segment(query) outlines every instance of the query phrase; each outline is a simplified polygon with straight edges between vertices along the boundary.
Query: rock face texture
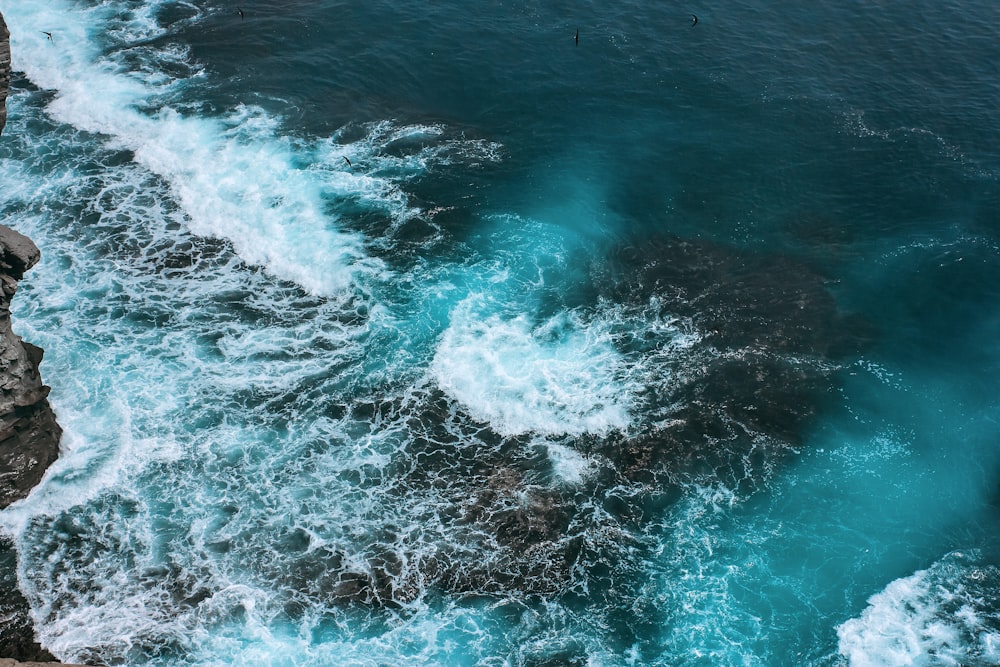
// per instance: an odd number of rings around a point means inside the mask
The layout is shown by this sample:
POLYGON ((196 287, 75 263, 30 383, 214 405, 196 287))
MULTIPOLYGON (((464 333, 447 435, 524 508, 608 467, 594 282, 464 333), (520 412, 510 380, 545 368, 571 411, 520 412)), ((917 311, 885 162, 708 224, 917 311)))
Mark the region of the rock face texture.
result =
POLYGON ((9 86, 11 70, 11 57, 9 41, 9 34, 2 15, 0 15, 0 132, 5 127, 7 113, 5 104, 9 86))
MULTIPOLYGON (((54 667, 54 663, 50 662, 19 662, 13 659, 8 659, 0 658, 0 667, 54 667)), ((81 665, 73 665, 61 663, 57 664, 64 664, 64 667, 85 667, 81 665)))
POLYGON ((0 538, 0 657, 0 667, 12 664, 11 659, 31 661, 55 661, 54 657, 36 642, 28 604, 22 595, 18 586, 16 571, 16 553, 11 543, 5 538, 0 538))
POLYGON ((42 384, 38 369, 43 354, 41 349, 24 341, 12 331, 9 307, 23 273, 40 260, 39 250, 31 240, 10 228, 0 225, 0 508, 26 496, 39 481, 47 468, 57 457, 61 431, 47 400, 49 388, 42 384))

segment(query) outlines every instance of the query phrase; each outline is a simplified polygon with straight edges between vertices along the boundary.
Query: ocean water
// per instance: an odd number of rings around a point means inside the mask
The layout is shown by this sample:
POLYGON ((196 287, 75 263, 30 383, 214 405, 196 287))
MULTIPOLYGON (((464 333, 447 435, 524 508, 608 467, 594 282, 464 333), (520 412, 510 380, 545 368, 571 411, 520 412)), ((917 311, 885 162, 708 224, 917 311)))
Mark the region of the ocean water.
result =
POLYGON ((17 333, 47 350, 42 367, 64 435, 62 455, 30 497, 0 513, 0 528, 17 546, 18 580, 41 643, 61 659, 118 665, 843 666, 1000 665, 1000 4, 985 1, 772 3, 730 0, 707 4, 490 1, 428 3, 247 0, 241 6, 203 0, 0 0, 12 37, 15 74, 0 152, 0 219, 37 241, 44 259, 22 282, 14 313, 17 333))

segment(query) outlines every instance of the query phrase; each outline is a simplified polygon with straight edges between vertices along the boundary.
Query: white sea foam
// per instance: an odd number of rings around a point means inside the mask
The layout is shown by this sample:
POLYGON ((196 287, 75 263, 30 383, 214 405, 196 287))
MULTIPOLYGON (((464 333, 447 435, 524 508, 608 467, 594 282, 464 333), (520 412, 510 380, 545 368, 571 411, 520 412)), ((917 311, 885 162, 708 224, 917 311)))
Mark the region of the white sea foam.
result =
MULTIPOLYGON (((379 124, 349 149, 361 173, 344 173, 338 141, 284 139, 277 119, 248 106, 214 119, 188 117, 167 105, 150 105, 170 85, 148 71, 130 77, 87 45, 86 35, 107 16, 54 2, 52 12, 20 6, 8 16, 26 59, 39 52, 27 75, 58 94, 47 110, 57 124, 35 116, 31 122, 51 128, 39 142, 29 132, 15 133, 16 160, 4 161, 0 206, 17 217, 9 220, 46 250, 18 302, 20 333, 49 350, 42 371, 54 386, 53 401, 65 430, 64 453, 29 500, 3 514, 3 530, 15 538, 20 555, 22 589, 31 603, 40 639, 67 660, 143 660, 143 651, 176 646, 205 663, 260 664, 301 646, 311 664, 369 664, 395 654, 405 660, 455 654, 455 639, 436 641, 450 622, 428 613, 388 636, 325 637, 322 647, 312 646, 312 633, 321 623, 344 623, 344 612, 319 593, 305 604, 300 629, 290 631, 282 617, 284 603, 316 582, 290 572, 298 556, 274 537, 289 534, 312 553, 331 554, 350 572, 375 577, 373 560, 396 552, 401 564, 389 585, 412 610, 419 610, 425 586, 419 563, 455 537, 432 520, 451 500, 413 491, 401 505, 388 471, 409 437, 405 414, 364 421, 326 416, 369 381, 358 345, 380 308, 355 290, 343 290, 360 264, 371 270, 357 236, 338 232, 326 208, 329 198, 355 198, 402 219, 413 213, 394 181, 451 160, 493 159, 494 145, 441 138, 445 129, 379 124), (48 54, 48 43, 27 37, 31 23, 59 19, 66 50, 48 54), (255 263, 324 297, 316 300, 236 259, 255 263), (48 153, 59 153, 58 171, 50 172, 48 153), (230 244, 210 243, 199 237, 224 237, 230 244), (411 648, 427 638, 426 652, 411 648)), ((44 96, 21 92, 16 123, 24 123, 44 96)))
POLYGON ((121 73, 113 61, 96 53, 89 38, 108 19, 97 9, 85 11, 69 7, 44 7, 21 5, 9 17, 21 67, 35 84, 58 92, 48 111, 57 120, 107 137, 115 145, 133 151, 135 161, 165 179, 188 216, 190 228, 197 234, 227 238, 246 262, 263 265, 279 277, 291 280, 316 293, 328 294, 346 287, 361 264, 366 264, 360 237, 339 230, 324 212, 320 193, 323 183, 295 166, 292 144, 275 133, 275 124, 258 111, 239 109, 227 118, 214 119, 185 116, 165 105, 157 111, 144 112, 159 91, 142 78, 121 73), (34 36, 38 25, 60 25, 58 47, 34 36))
POLYGON ((868 600, 869 605, 859 617, 847 621, 837 628, 840 654, 847 658, 851 667, 879 667, 890 665, 901 667, 918 667, 934 665, 1000 664, 1000 621, 995 612, 997 569, 978 565, 975 560, 960 553, 953 553, 926 569, 896 580, 868 600))
MULTIPOLYGON (((435 165, 495 160, 499 149, 488 142, 442 137, 446 130, 438 126, 402 126, 389 122, 373 125, 364 137, 344 146, 331 137, 308 145, 281 135, 280 120, 247 105, 213 118, 185 114, 176 98, 177 86, 185 83, 149 63, 182 63, 184 52, 173 45, 137 58, 141 68, 123 72, 121 60, 135 55, 134 49, 101 54, 90 37, 114 26, 121 29, 118 39, 146 37, 157 34, 152 12, 130 12, 124 20, 105 5, 84 10, 58 1, 41 5, 26 3, 7 11, 20 69, 38 86, 57 92, 47 111, 57 120, 106 138, 110 146, 128 149, 137 163, 164 179, 186 214, 185 224, 198 235, 226 238, 246 262, 263 266, 274 275, 297 283, 313 293, 328 295, 347 288, 358 274, 381 273, 380 263, 367 256, 362 236, 345 230, 327 206, 327 199, 349 197, 388 211, 393 218, 404 220, 414 214, 395 182, 435 165), (51 43, 35 27, 60 25, 51 43), (357 166, 347 170, 342 159, 348 155, 357 166)), ((200 71, 189 66, 186 77, 198 76, 200 71)))
MULTIPOLYGON (((17 140, 22 161, 4 161, 0 178, 18 185, 0 192, 0 207, 18 212, 16 224, 46 250, 18 298, 20 334, 48 349, 43 372, 54 386, 53 400, 67 434, 67 451, 27 503, 2 515, 19 548, 22 582, 41 640, 63 659, 144 662, 148 652, 176 650, 198 664, 274 664, 295 650, 296 664, 436 664, 468 655, 466 662, 509 649, 505 622, 459 609, 431 610, 426 562, 456 564, 477 543, 444 523, 455 502, 448 489, 408 488, 398 472, 418 437, 439 438, 440 432, 414 433, 409 402, 419 400, 422 387, 397 389, 385 409, 368 418, 337 417, 335 408, 358 397, 357 385, 370 381, 364 370, 362 343, 371 319, 355 315, 355 297, 314 299, 237 261, 226 245, 203 242, 183 228, 184 212, 167 197, 167 185, 129 161, 89 172, 87 165, 113 163, 99 144, 61 126, 66 172, 34 189, 23 185, 42 171, 28 139, 17 140), (387 589, 407 611, 388 626, 371 629, 329 595, 339 570, 365 577, 388 577, 387 589), (376 564, 387 555, 399 558, 399 568, 388 576, 376 564), (289 620, 285 604, 303 611, 289 620)), ((467 420, 455 417, 442 427, 462 437, 467 420)), ((476 448, 478 440, 457 438, 460 447, 476 448)), ((528 655, 545 655, 544 645, 527 650, 528 655)), ((478 565, 496 556, 482 552, 478 565)))
POLYGON ((574 313, 564 312, 537 323, 526 315, 506 317, 484 311, 482 296, 471 296, 452 312, 451 324, 441 338, 431 369, 439 386, 461 404, 474 419, 488 422, 499 434, 512 435, 533 432, 547 434, 605 433, 612 429, 625 428, 629 422, 630 389, 619 380, 622 370, 622 359, 599 324, 585 322, 574 313))
POLYGON ((556 476, 566 484, 581 484, 594 473, 596 466, 594 461, 565 445, 550 442, 546 447, 549 458, 552 463, 556 476))
MULTIPOLYGON (((527 664, 562 661, 595 665, 638 664, 655 649, 601 645, 614 631, 548 598, 537 604, 497 599, 493 607, 449 601, 433 578, 436 567, 493 565, 500 556, 476 542, 479 525, 447 523, 467 507, 449 467, 492 446, 468 415, 507 435, 534 433, 562 490, 585 493, 600 460, 556 437, 629 429, 638 413, 653 423, 672 419, 669 404, 647 412, 637 404, 662 400, 709 356, 692 324, 670 317, 665 304, 542 309, 539 293, 558 290, 570 269, 565 233, 546 254, 535 252, 539 228, 507 215, 480 264, 401 278, 414 302, 389 314, 365 294, 344 294, 360 272, 380 272, 359 235, 344 231, 328 204, 344 198, 365 203, 399 222, 418 214, 396 182, 453 160, 469 166, 499 158, 498 144, 450 138, 444 126, 377 123, 353 140, 284 137, 281 120, 249 105, 198 119, 170 101, 183 84, 147 59, 160 58, 196 77, 179 46, 136 56, 143 66, 125 73, 123 55, 98 53, 86 39, 104 26, 121 42, 161 35, 153 3, 140 3, 126 16, 109 17, 110 1, 89 8, 54 0, 6 9, 32 80, 57 92, 51 117, 100 135, 100 142, 61 143, 57 160, 43 161, 45 136, 10 140, 38 143, 38 165, 0 165, 0 203, 44 249, 43 263, 21 289, 21 334, 48 349, 43 373, 55 386, 53 401, 67 432, 65 452, 32 499, 3 513, 4 529, 16 536, 22 559, 21 579, 43 641, 63 658, 142 662, 177 651, 186 664, 240 665, 527 664), (386 579, 393 603, 375 610, 331 600, 330 574, 340 570, 386 579), (61 26, 53 46, 34 30, 36 22, 61 26), (395 333, 393 350, 365 337, 395 333), (451 398, 441 415, 431 382, 451 398), (409 486, 405 475, 423 473, 433 481, 409 486), (410 385, 433 356, 426 384, 410 385), (311 299, 282 280, 290 280, 325 298, 311 299), (244 261, 267 267, 267 277, 232 256, 230 245, 244 261), (229 244, 206 244, 195 235, 226 238, 229 244), (387 358, 376 378, 366 370, 387 358)), ((670 621, 663 664, 698 662, 769 664, 752 652, 768 624, 736 594, 760 584, 758 546, 732 526, 738 494, 719 484, 689 487, 663 524, 648 597, 670 621)), ((628 565, 632 538, 599 502, 575 515, 571 533, 596 553, 625 554, 610 567, 628 565)), ((955 612, 961 627, 972 627, 985 614, 972 603, 955 612)), ((981 632, 982 655, 996 655, 997 635, 981 632)), ((581 219, 600 210, 597 202, 570 208, 581 219)), ((526 497, 516 482, 496 493, 526 497)))

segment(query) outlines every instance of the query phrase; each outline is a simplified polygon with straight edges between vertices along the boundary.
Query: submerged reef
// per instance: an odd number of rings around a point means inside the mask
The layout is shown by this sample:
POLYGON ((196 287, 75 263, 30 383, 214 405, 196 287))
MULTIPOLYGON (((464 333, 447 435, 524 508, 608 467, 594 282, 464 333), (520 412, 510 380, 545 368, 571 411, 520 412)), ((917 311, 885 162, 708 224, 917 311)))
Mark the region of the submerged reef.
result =
MULTIPOLYGON (((396 397, 361 397, 335 414, 356 434, 373 438, 387 430, 395 432, 395 449, 382 467, 368 466, 342 473, 356 485, 362 516, 349 544, 330 529, 321 486, 312 488, 295 519, 268 533, 224 525, 206 549, 257 558, 260 588, 279 582, 275 616, 299 623, 323 600, 375 626, 422 601, 433 605, 439 597, 484 601, 524 609, 551 601, 582 606, 616 627, 638 627, 630 611, 643 600, 643 563, 659 549, 663 517, 688 489, 701 488, 747 497, 767 486, 774 470, 805 444, 805 435, 836 392, 838 363, 863 348, 874 334, 868 323, 838 310, 824 277, 793 258, 779 255, 756 261, 735 250, 709 243, 667 238, 624 244, 592 260, 593 293, 581 309, 606 322, 634 383, 634 410, 643 417, 623 427, 592 433, 503 433, 473 416, 431 381, 396 397)), ((195 585, 174 592, 183 605, 197 606, 214 594, 195 585)), ((302 466, 314 466, 342 442, 318 443, 302 466)), ((649 624, 665 621, 654 608, 644 610, 649 624)), ((639 641, 641 627, 623 645, 639 641)), ((166 578, 178 581, 184 573, 179 569, 166 578)))

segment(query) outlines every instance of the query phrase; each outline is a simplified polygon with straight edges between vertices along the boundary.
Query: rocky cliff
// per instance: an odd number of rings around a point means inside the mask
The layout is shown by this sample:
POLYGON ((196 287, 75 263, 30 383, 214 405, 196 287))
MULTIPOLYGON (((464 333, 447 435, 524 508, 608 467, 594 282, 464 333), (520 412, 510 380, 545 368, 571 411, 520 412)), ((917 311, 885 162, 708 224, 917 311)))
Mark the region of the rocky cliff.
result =
MULTIPOLYGON (((30 239, 0 224, 0 509, 26 496, 57 456, 61 431, 47 400, 48 388, 42 384, 38 369, 43 350, 21 340, 12 330, 9 309, 11 299, 24 272, 39 260, 40 252, 30 239)), ((52 656, 35 642, 26 602, 17 586, 15 554, 6 539, 0 538, 0 656, 28 659, 52 660, 52 656)))
MULTIPOLYGON (((12 330, 9 307, 20 279, 40 258, 39 250, 31 240, 10 228, 0 225, 0 509, 26 496, 57 455, 61 430, 47 401, 48 388, 42 384, 38 369, 43 350, 21 340, 12 330)), ((54 660, 52 656, 35 642, 27 605, 17 586, 15 554, 7 539, 0 538, 0 657, 0 667, 29 667, 43 663, 19 663, 14 660, 54 660)), ((11 57, 8 29, 0 14, 0 134, 6 125, 6 102, 11 72, 11 57)))
POLYGON ((47 400, 49 388, 42 383, 38 368, 42 358, 42 349, 23 341, 13 332, 9 308, 20 279, 40 258, 39 250, 31 240, 10 228, 0 225, 0 508, 26 496, 39 481, 47 468, 57 457, 61 431, 47 400))
POLYGON ((9 41, 9 34, 2 15, 0 15, 0 132, 5 127, 7 113, 5 104, 10 80, 11 66, 11 57, 9 41))

